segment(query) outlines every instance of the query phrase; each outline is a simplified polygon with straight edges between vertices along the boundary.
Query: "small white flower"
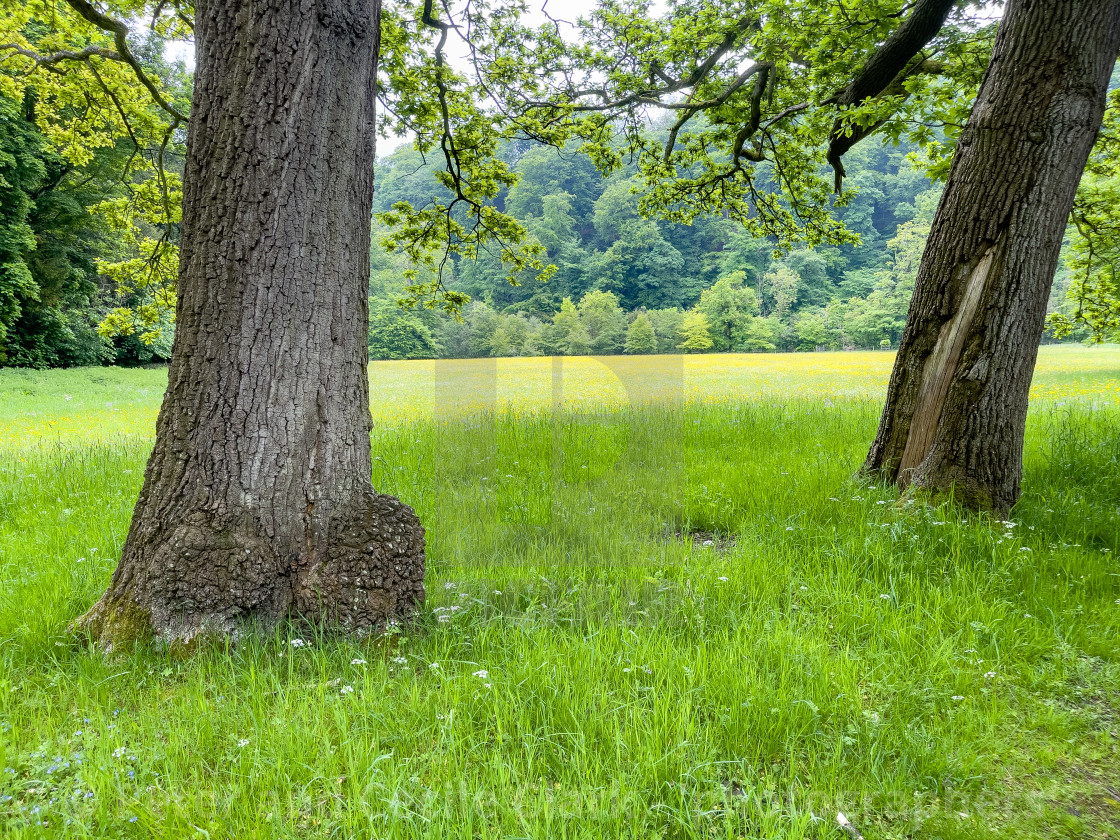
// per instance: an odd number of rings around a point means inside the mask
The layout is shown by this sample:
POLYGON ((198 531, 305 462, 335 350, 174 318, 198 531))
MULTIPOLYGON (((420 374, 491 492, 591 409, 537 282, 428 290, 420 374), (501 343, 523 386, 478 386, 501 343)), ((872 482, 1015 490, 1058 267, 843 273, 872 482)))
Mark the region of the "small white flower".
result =
POLYGON ((120 758, 125 755, 126 750, 124 747, 120 747, 116 749, 111 754, 113 758, 120 758))
POLYGON ((492 688, 492 687, 491 683, 484 683, 484 687, 488 689, 492 688))
POLYGON ((628 666, 627 668, 623 668, 622 671, 624 673, 629 673, 632 671, 631 670, 628 666))
POLYGON ((724 576, 721 576, 717 579, 724 582, 726 582, 728 581, 728 577, 724 576))
POLYGON ((473 676, 486 680, 488 677, 488 671, 484 669, 481 669, 473 673, 473 676))
POLYGON ((239 748, 243 748, 248 745, 249 745, 250 741, 249 739, 239 739, 237 743, 239 748))
POLYGON ((306 647, 306 643, 304 640, 297 638, 290 640, 290 646, 296 649, 306 647))
POLYGON ((360 658, 356 658, 351 660, 351 665, 363 665, 367 664, 365 660, 360 658))
POLYGON ((880 594, 879 598, 883 600, 890 600, 891 595, 883 593, 885 594, 880 594))
POLYGON ((1025 616, 1023 617, 1030 619, 1028 618, 1032 618, 1032 615, 1030 614, 1025 614, 1025 616))
POLYGON ((713 540, 709 539, 708 540, 704 540, 702 544, 705 547, 709 547, 713 545, 713 540))
POLYGON ((429 664, 429 669, 432 670, 439 670, 440 666, 438 662, 433 662, 429 664))
POLYGON ((801 591, 808 591, 808 587, 803 585, 799 587, 801 591))
POLYGON ((391 661, 396 664, 403 665, 407 664, 407 659, 402 656, 397 656, 399 657, 394 657, 391 661))
POLYGON ((456 583, 452 582, 448 582, 444 584, 445 590, 452 590, 456 588, 456 583))
POLYGON ((341 687, 340 694, 345 695, 350 694, 354 692, 354 688, 349 685, 341 687))
POLYGON ((995 678, 996 676, 996 672, 992 671, 990 671, 985 673, 985 678, 990 679, 995 678))
POLYGON ((953 695, 951 699, 955 701, 960 701, 964 699, 964 696, 960 695, 953 695))

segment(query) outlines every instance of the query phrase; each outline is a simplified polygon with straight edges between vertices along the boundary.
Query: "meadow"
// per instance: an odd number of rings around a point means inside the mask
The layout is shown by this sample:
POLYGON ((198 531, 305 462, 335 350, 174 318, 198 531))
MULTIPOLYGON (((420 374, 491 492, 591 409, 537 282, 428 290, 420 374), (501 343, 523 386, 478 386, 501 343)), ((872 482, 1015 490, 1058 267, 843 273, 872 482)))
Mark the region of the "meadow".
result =
POLYGON ((0 832, 4 837, 723 838, 843 838, 835 817, 841 810, 868 840, 1120 837, 1120 347, 1042 347, 1032 392, 1022 500, 1006 522, 915 502, 855 476, 876 427, 892 355, 880 353, 372 363, 374 486, 413 504, 428 529, 428 601, 414 625, 362 641, 290 629, 231 649, 174 660, 149 649, 105 656, 76 644, 65 628, 104 590, 127 530, 166 377, 164 369, 0 370, 0 832))

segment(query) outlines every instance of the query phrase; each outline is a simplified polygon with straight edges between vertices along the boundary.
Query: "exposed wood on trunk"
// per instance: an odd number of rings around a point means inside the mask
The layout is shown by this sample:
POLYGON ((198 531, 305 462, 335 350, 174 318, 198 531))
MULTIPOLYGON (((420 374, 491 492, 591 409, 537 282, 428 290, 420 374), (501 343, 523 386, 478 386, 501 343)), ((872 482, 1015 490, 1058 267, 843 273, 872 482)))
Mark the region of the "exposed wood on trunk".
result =
POLYGON ((1020 494, 1022 452, 1029 388, 1062 239, 1080 177, 1101 123, 1109 78, 1120 47, 1120 0, 1009 0, 981 90, 962 135, 924 253, 878 432, 864 470, 940 493, 952 493, 967 506, 1005 515, 1020 494), (980 276, 976 270, 987 259, 991 264, 980 276))
POLYGON ((239 3, 196 2, 197 66, 186 161, 176 338, 157 435, 123 554, 108 592, 78 624, 106 646, 154 635, 168 644, 274 624, 293 614, 361 631, 406 614, 423 598, 424 532, 410 508, 371 487, 370 416, 366 358, 368 262, 373 181, 375 79, 379 45, 380 0, 274 0, 239 3))
POLYGON ((973 322, 991 268, 994 249, 989 249, 969 273, 962 300, 953 318, 942 326, 940 335, 934 349, 924 367, 922 384, 918 396, 917 405, 899 468, 899 483, 904 487, 908 482, 910 471, 917 467, 928 452, 935 436, 938 420, 969 329, 973 322))

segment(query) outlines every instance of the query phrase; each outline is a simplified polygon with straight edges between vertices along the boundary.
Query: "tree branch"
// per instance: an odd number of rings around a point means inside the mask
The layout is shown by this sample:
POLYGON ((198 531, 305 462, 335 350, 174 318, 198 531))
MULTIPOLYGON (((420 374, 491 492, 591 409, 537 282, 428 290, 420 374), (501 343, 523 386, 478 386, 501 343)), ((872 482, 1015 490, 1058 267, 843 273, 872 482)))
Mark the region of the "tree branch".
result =
MULTIPOLYGON (((921 50, 940 32, 948 16, 960 0, 917 0, 909 17, 869 58, 861 70, 845 87, 824 103, 845 106, 854 106, 883 93, 911 63, 921 50)), ((840 192, 845 171, 841 158, 850 148, 878 127, 846 127, 838 117, 831 130, 827 158, 835 172, 835 191, 840 192)))
POLYGON ((113 60, 121 60, 121 56, 117 53, 101 47, 91 46, 77 52, 69 50, 61 50, 48 55, 41 55, 12 42, 5 44, 0 44, 0 50, 7 50, 33 60, 37 67, 43 67, 54 72, 60 72, 53 66, 63 61, 86 61, 93 56, 97 56, 113 60))
POLYGON ((113 57, 130 66, 143 86, 148 90, 157 105, 180 122, 187 122, 187 117, 169 102, 146 73, 138 60, 132 52, 127 39, 129 32, 128 28, 124 23, 102 13, 86 0, 66 0, 67 4, 84 19, 105 32, 112 34, 118 55, 113 57))

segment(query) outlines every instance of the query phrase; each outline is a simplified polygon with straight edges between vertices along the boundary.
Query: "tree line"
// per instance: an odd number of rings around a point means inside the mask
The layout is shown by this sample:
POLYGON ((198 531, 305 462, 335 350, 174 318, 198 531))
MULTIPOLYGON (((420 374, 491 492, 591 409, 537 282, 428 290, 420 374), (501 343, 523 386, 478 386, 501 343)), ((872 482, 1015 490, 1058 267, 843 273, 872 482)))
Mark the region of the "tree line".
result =
MULTIPOLYGON (((496 204, 522 221, 558 269, 545 283, 528 274, 511 286, 496 255, 485 254, 476 260, 456 260, 446 284, 471 296, 459 319, 423 305, 402 309, 404 258, 375 247, 371 257, 369 356, 375 359, 454 357, 874 349, 898 345, 917 267, 941 189, 914 163, 918 148, 905 144, 870 144, 853 151, 852 199, 833 211, 860 239, 856 242, 775 253, 776 241, 744 231, 741 225, 719 217, 699 219, 689 225, 643 218, 639 213, 640 185, 631 166, 606 179, 583 152, 510 144, 503 150, 518 177, 517 184, 497 197, 496 204)), ((404 147, 380 162, 374 210, 383 212, 400 200, 421 204, 432 181, 418 152, 404 147)))

